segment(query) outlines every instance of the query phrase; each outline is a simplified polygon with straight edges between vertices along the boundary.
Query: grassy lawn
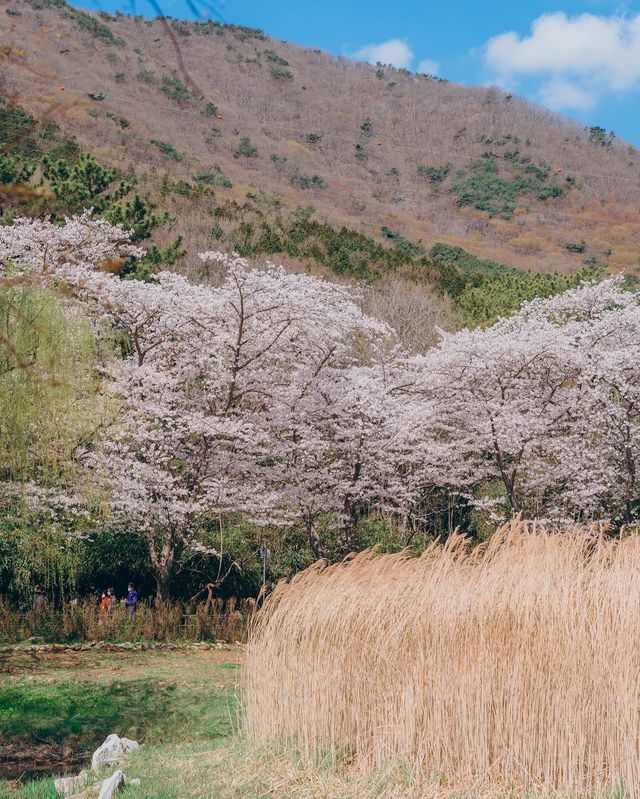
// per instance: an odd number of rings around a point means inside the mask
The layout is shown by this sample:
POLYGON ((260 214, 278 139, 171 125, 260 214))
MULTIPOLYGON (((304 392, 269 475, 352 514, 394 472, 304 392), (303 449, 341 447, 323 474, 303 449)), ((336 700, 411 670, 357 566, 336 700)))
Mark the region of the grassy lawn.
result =
MULTIPOLYGON (((33 774, 41 766, 57 765, 61 773, 74 773, 89 762, 91 753, 112 731, 146 744, 127 770, 128 776, 144 775, 144 786, 135 794, 131 788, 123 795, 153 797, 184 795, 164 763, 185 751, 197 759, 199 752, 208 752, 230 738, 237 725, 236 683, 242 650, 189 652, 63 653, 30 655, 27 651, 5 656, 0 664, 0 763, 7 775, 10 761, 13 778, 25 770, 33 774)), ((15 799, 48 799, 55 796, 50 779, 30 783, 0 782, 0 797, 15 799)))

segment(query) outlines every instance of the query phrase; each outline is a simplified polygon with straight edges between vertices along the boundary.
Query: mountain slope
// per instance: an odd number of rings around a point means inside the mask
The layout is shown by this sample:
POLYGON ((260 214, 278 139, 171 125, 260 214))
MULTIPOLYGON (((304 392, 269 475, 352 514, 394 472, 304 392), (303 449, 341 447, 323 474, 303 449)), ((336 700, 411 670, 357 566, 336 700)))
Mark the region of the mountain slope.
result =
MULTIPOLYGON (((60 0, 4 0, 0 5, 2 39, 0 92, 41 119, 52 119, 104 161, 153 174, 167 172, 172 178, 215 186, 216 193, 242 202, 248 194, 283 209, 312 205, 320 217, 383 239, 397 234, 428 247, 441 240, 506 264, 543 271, 575 271, 586 260, 629 271, 637 266, 640 240, 640 155, 632 148, 600 130, 585 131, 577 125, 498 90, 465 87, 387 67, 374 67, 273 40, 258 31, 237 26, 91 14, 73 9, 60 0)), ((192 218, 178 221, 175 231, 195 235, 205 244, 211 221, 192 218)))

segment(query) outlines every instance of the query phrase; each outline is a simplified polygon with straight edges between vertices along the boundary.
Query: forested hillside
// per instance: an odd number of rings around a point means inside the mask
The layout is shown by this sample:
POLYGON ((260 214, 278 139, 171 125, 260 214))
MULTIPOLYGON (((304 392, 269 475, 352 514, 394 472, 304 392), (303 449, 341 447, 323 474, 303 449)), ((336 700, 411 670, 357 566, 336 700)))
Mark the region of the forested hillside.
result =
MULTIPOLYGON (((218 203, 256 204, 242 224, 246 251, 263 237, 264 216, 287 219, 297 206, 314 208, 313 218, 339 228, 344 225, 379 242, 398 235, 426 250, 441 241, 503 264, 541 271, 573 272, 586 262, 629 271, 638 267, 640 159, 635 150, 604 129, 586 129, 500 90, 463 87, 429 75, 419 75, 381 65, 376 67, 275 40, 261 31, 233 25, 86 13, 57 0, 2 0, 2 95, 38 119, 57 123, 103 163, 134 171, 156 191, 162 175, 180 187, 168 193, 188 194, 213 187, 218 203)), ((198 246, 221 239, 226 224, 212 218, 212 204, 202 197, 187 214, 180 213, 182 199, 171 198, 175 231, 198 246)))

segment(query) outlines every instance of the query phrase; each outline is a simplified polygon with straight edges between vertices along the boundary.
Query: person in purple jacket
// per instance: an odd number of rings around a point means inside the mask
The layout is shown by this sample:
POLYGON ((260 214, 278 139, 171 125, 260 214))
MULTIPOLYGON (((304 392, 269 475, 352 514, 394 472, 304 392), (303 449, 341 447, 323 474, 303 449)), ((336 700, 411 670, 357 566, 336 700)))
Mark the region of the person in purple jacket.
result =
POLYGON ((125 600, 125 605, 129 614, 131 618, 135 617, 139 595, 135 588, 133 583, 128 583, 128 592, 127 596, 125 600))

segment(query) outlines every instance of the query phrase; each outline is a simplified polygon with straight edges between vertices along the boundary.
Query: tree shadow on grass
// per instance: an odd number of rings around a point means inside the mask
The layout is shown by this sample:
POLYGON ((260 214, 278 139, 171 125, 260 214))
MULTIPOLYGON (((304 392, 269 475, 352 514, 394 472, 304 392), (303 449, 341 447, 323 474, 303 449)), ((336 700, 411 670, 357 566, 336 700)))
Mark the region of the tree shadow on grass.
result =
POLYGON ((233 698, 229 690, 215 691, 197 690, 195 686, 179 687, 148 678, 106 683, 75 682, 71 681, 16 684, 0 689, 0 777, 14 777, 26 771, 31 775, 60 772, 84 763, 111 732, 143 742, 178 740, 191 736, 213 740, 230 734, 233 698))

